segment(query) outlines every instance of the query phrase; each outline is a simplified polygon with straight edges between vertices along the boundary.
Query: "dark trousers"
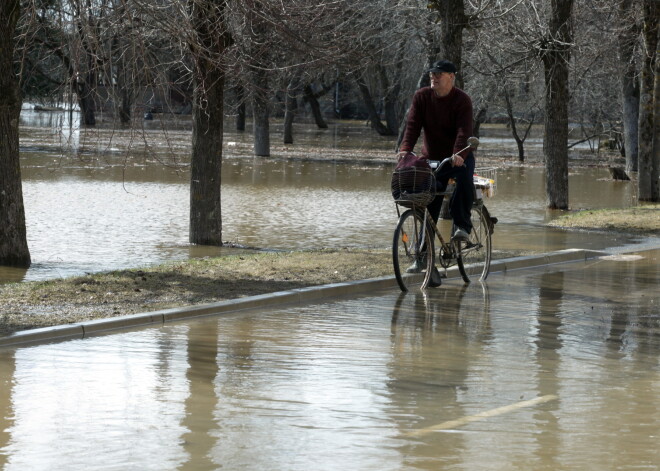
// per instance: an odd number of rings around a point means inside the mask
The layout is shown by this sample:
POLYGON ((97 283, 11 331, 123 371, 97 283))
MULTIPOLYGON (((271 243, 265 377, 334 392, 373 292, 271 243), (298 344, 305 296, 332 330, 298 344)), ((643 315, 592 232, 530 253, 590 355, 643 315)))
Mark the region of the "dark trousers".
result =
MULTIPOLYGON (((473 205, 475 196, 473 178, 475 163, 474 155, 470 153, 465 160, 464 166, 458 167, 453 167, 450 165, 445 165, 440 172, 436 173, 436 183, 438 191, 445 191, 449 178, 453 178, 456 182, 455 188, 450 200, 450 214, 455 225, 463 229, 469 233, 472 229, 471 214, 471 209, 473 205)), ((441 209, 444 196, 438 195, 427 207, 428 211, 435 222, 437 223, 441 209)))

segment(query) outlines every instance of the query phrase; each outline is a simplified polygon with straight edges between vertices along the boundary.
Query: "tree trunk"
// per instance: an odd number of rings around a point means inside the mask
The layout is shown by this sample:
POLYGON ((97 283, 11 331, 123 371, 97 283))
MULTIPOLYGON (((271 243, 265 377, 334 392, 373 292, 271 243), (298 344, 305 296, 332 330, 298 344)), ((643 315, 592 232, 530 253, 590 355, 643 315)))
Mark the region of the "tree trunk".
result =
POLYGON ((229 42, 227 34, 217 36, 218 25, 222 25, 222 16, 226 0, 216 0, 210 4, 204 4, 190 0, 190 4, 195 31, 201 40, 206 53, 195 58, 195 85, 193 107, 193 119, 190 202, 190 224, 189 241, 194 244, 222 246, 221 191, 221 174, 224 114, 223 113, 224 73, 215 62, 208 57, 218 57, 224 50, 229 42))
MULTIPOLYGON (((653 146, 652 150, 653 160, 652 185, 653 201, 657 202, 660 201, 660 115, 660 61, 656 54, 655 64, 654 95, 653 97, 654 109, 653 146)), ((660 33, 659 31, 657 43, 660 44, 660 33)))
POLYGON ((394 135, 394 133, 385 126, 381 122, 370 92, 363 78, 360 77, 356 79, 358 86, 363 98, 364 103, 367 109, 372 129, 376 130, 378 134, 383 136, 394 135))
POLYGON ((77 32, 82 48, 80 60, 78 65, 80 72, 74 77, 75 89, 78 99, 81 116, 81 124, 84 126, 95 126, 96 122, 95 118, 96 108, 97 61, 101 56, 95 48, 95 38, 90 38, 87 30, 96 30, 96 21, 92 14, 86 10, 81 4, 74 4, 74 17, 76 18, 77 32))
MULTIPOLYGON (((116 85, 113 85, 115 108, 115 112, 118 117, 122 125, 128 125, 131 120, 132 97, 129 88, 131 86, 128 74, 128 65, 130 61, 127 57, 129 51, 124 46, 124 40, 119 33, 113 37, 111 51, 111 65, 116 66, 116 85)), ((125 32, 126 24, 126 4, 121 4, 116 7, 118 10, 118 14, 121 27, 125 32)), ((109 72, 110 80, 112 80, 112 72, 109 72)))
POLYGON ((308 84, 303 88, 304 99, 310 106, 316 124, 318 128, 327 130, 328 126, 322 115, 321 108, 316 95, 314 93, 310 85, 308 84))
POLYGON ((235 90, 238 102, 237 110, 236 125, 236 131, 242 132, 245 131, 246 115, 245 92, 243 85, 239 84, 235 86, 235 90))
POLYGON ((283 140, 284 144, 293 144, 293 122, 297 108, 298 78, 293 78, 290 82, 287 87, 285 102, 284 131, 283 140))
POLYGON ((623 168, 620 167, 610 166, 609 165, 608 169, 612 179, 619 181, 629 181, 630 179, 626 173, 623 168))
POLYGON ((476 137, 480 137, 480 126, 487 121, 488 105, 486 101, 479 109, 474 117, 473 122, 473 135, 476 137))
POLYGON ((126 125, 130 124, 131 118, 131 112, 132 102, 129 91, 125 86, 121 90, 121 102, 120 107, 118 112, 119 114, 121 124, 126 125))
POLYGON ((569 74, 570 46, 573 39, 572 24, 572 14, 573 0, 552 0, 551 5, 551 17, 549 23, 549 36, 541 42, 539 54, 544 65, 545 81, 545 99, 546 109, 544 150, 545 158, 547 206, 551 209, 568 209, 568 104, 570 96, 568 87, 569 74))
POLYGON ((115 97, 116 103, 115 102, 116 113, 122 125, 128 125, 131 120, 131 111, 132 103, 131 94, 129 88, 129 84, 128 73, 126 67, 126 62, 122 55, 122 56, 118 58, 116 80, 117 80, 115 97))
POLYGON ((636 172, 638 169, 638 141, 639 99, 639 82, 634 77, 626 76, 622 78, 622 113, 624 133, 624 150, 626 161, 626 172, 636 172))
POLYGON ((255 85, 253 95, 253 123, 254 145, 254 156, 266 157, 270 156, 270 139, 269 116, 269 101, 266 95, 267 85, 267 74, 261 71, 255 71, 254 83, 255 85))
MULTIPOLYGON (((624 137, 624 150, 626 161, 625 172, 629 173, 638 171, 638 128, 639 106, 639 83, 637 79, 638 73, 636 69, 634 49, 640 32, 637 23, 631 27, 623 27, 618 39, 619 45, 619 58, 622 68, 620 77, 621 81, 623 131, 624 137)), ((632 6, 632 0, 622 0, 619 6, 620 16, 622 20, 628 16, 632 6)))
MULTIPOLYGON (((381 83, 381 86, 384 92, 384 108, 386 125, 390 135, 395 135, 398 129, 399 120, 397 114, 397 106, 400 87, 400 82, 397 81, 394 86, 390 86, 390 85, 386 70, 382 65, 378 65, 378 71, 381 83)), ((396 68, 395 71, 399 76, 402 65, 399 61, 396 68)))
POLYGON ((198 65, 200 72, 204 74, 204 80, 196 84, 193 112, 190 206, 190 232, 189 241, 194 244, 222 246, 221 194, 221 175, 223 132, 223 74, 210 64, 198 65))
POLYGON ((456 75, 456 86, 462 89, 464 85, 462 73, 462 59, 463 31, 467 24, 467 19, 465 13, 464 0, 445 0, 441 2, 437 1, 435 3, 440 14, 442 29, 441 56, 437 59, 445 59, 451 61, 456 67, 458 71, 456 75))
POLYGON ((96 107, 94 93, 95 95, 95 74, 92 72, 88 72, 76 85, 76 92, 80 109, 81 117, 81 124, 84 126, 95 126, 95 109, 96 107))
POLYGON ((0 142, 0 265, 28 268, 31 262, 27 241, 19 155, 19 117, 21 106, 20 88, 17 77, 13 73, 14 33, 20 13, 20 0, 4 0, 0 4, 0 23, 4 25, 0 32, 0 66, 5 73, 0 75, 0 142))
POLYGON ((653 0, 644 0, 644 23, 643 27, 644 49, 640 93, 639 132, 639 160, 638 183, 638 196, 640 201, 660 201, 660 191, 658 186, 659 168, 658 148, 654 149, 654 129, 655 123, 658 118, 654 116, 657 111, 657 102, 654 104, 654 72, 657 68, 658 24, 658 16, 660 12, 660 6, 653 0))
POLYGON ((509 89, 505 87, 504 92, 507 114, 512 133, 517 145, 518 151, 518 159, 522 164, 525 160, 524 144, 524 140, 520 138, 518 133, 516 121, 510 94, 509 89))
MULTIPOLYGON (((660 59, 658 59, 656 51, 655 65, 654 68, 655 72, 653 101, 654 105, 654 127, 652 132, 654 137, 653 142, 653 149, 652 153, 654 162, 652 179, 654 174, 654 185, 653 189, 654 195, 654 201, 660 201, 660 116, 660 59)), ((656 47, 660 44, 660 29, 658 32, 656 47)))

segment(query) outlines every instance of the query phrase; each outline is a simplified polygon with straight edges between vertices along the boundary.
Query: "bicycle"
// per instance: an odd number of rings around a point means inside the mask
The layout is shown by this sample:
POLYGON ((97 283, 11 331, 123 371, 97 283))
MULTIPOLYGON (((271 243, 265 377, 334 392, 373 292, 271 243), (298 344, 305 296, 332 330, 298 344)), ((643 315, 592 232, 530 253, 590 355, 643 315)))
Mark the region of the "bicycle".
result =
MULTIPOLYGON (((483 202, 482 192, 494 189, 494 179, 492 188, 486 188, 488 184, 480 183, 481 188, 475 187, 475 201, 472 208, 471 216, 473 228, 467 241, 456 240, 452 238, 445 240, 439 227, 442 218, 438 218, 438 224, 434 223, 426 207, 437 195, 451 196, 452 192, 449 188, 439 192, 435 189, 435 177, 429 182, 419 177, 425 170, 413 167, 410 170, 411 175, 402 178, 424 181, 422 188, 413 188, 413 191, 402 191, 395 201, 399 218, 393 237, 393 262, 395 277, 402 291, 408 291, 409 286, 420 281, 422 291, 428 286, 436 263, 435 239, 440 243, 437 257, 438 263, 444 270, 445 277, 449 267, 456 265, 465 283, 469 283, 471 279, 485 280, 489 272, 492 250, 492 226, 496 220, 492 220, 483 202), (422 269, 420 273, 408 273, 407 268, 416 262, 421 264, 422 269), (402 214, 400 207, 407 208, 402 214)), ((435 170, 431 170, 433 177, 439 170, 452 161, 453 156, 435 163, 435 170)), ((476 137, 470 137, 467 146, 464 150, 477 148, 479 142, 476 137)))

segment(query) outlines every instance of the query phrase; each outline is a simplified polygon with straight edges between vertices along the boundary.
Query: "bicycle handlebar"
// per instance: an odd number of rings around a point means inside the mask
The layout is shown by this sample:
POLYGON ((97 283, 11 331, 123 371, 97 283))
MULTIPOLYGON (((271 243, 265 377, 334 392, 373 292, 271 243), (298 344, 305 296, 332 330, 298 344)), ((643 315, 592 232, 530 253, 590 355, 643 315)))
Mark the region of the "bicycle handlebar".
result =
MULTIPOLYGON (((444 166, 449 162, 453 161, 453 158, 457 155, 469 149, 476 149, 479 144, 478 138, 474 137, 469 137, 468 140, 468 145, 463 149, 457 152, 450 157, 446 158, 441 161, 435 161, 429 160, 429 163, 434 170, 434 172, 437 172, 444 166), (435 163, 435 168, 433 167, 435 163)), ((465 164, 462 165, 465 166, 465 164)))
MULTIPOLYGON (((428 161, 435 174, 443 167, 448 163, 452 161, 454 157, 468 149, 472 149, 476 150, 479 144, 479 139, 476 137, 471 137, 467 139, 467 146, 463 149, 455 153, 450 157, 448 157, 441 161, 429 160, 428 161)), ((399 154, 399 160, 402 156, 402 153, 399 154)), ((462 165, 465 166, 465 164, 462 165)))
POLYGON ((435 173, 436 173, 443 167, 449 163, 453 161, 453 156, 443 159, 445 160, 439 161, 429 160, 429 163, 434 172, 435 173))

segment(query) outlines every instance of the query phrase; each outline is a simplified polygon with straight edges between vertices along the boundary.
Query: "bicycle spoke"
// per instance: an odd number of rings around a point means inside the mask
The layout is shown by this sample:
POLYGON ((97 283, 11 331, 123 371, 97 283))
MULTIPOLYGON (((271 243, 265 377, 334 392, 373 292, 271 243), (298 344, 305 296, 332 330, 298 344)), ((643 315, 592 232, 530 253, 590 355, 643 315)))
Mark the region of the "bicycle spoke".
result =
POLYGON ((411 284, 422 282, 424 278, 424 273, 429 263, 429 258, 433 256, 432 245, 430 240, 428 227, 424 227, 422 216, 410 210, 403 213, 395 230, 393 242, 393 263, 396 279, 401 289, 406 292, 411 284), (426 249, 430 245, 431 251, 426 249))
POLYGON ((472 209, 472 218, 473 228, 469 236, 469 241, 465 245, 460 247, 460 253, 458 261, 459 269, 465 282, 469 282, 471 279, 485 280, 489 271, 491 256, 491 236, 485 215, 479 206, 472 209))

